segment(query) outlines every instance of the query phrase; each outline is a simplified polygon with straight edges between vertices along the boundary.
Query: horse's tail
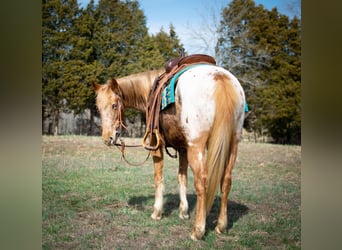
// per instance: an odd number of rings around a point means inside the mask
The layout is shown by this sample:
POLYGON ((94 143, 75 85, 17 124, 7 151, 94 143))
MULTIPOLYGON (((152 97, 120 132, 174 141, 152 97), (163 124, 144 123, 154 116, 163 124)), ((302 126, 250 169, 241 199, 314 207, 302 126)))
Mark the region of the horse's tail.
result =
POLYGON ((215 76, 216 84, 216 88, 214 95, 216 107, 214 122, 209 137, 207 147, 208 148, 206 162, 208 178, 208 182, 206 200, 206 207, 207 213, 210 211, 219 185, 223 177, 224 171, 228 163, 231 152, 231 146, 234 141, 235 131, 234 112, 237 102, 237 95, 232 83, 228 76, 221 74, 215 76))

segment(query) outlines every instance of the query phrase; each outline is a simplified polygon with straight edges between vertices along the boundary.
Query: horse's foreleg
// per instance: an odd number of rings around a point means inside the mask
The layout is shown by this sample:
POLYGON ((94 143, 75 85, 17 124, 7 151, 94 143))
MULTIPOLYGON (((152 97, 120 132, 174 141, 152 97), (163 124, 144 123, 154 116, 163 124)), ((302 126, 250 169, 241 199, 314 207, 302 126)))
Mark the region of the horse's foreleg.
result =
POLYGON ((221 184, 221 194, 220 211, 217 226, 215 227, 215 231, 220 234, 224 232, 228 224, 227 212, 228 198, 229 193, 231 188, 231 176, 232 170, 236 160, 237 154, 237 145, 238 143, 236 138, 234 138, 232 143, 231 146, 229 159, 227 167, 225 169, 224 176, 222 177, 221 184))
POLYGON ((187 173, 188 163, 186 150, 180 150, 179 153, 179 168, 178 177, 180 200, 179 213, 179 217, 182 219, 189 219, 188 208, 188 203, 186 195, 187 191, 187 173))
POLYGON ((191 234, 191 238, 194 240, 198 240, 202 238, 205 232, 206 220, 206 201, 207 179, 207 171, 205 167, 204 160, 204 148, 192 147, 188 149, 188 158, 189 164, 193 172, 194 178, 194 184, 196 191, 197 196, 196 211, 196 216, 195 221, 194 228, 191 234))
POLYGON ((161 219, 163 206, 163 191, 164 187, 163 182, 163 152, 162 148, 160 148, 155 151, 152 151, 153 160, 154 164, 154 173, 155 193, 155 197, 154 210, 151 216, 152 219, 159 220, 161 219))

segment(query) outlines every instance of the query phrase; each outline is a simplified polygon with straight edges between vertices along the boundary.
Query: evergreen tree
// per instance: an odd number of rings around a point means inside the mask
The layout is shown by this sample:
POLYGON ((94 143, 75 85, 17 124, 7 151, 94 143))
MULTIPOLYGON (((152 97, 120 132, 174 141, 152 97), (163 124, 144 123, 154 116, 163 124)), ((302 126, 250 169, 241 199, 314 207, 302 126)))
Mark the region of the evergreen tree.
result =
POLYGON ((128 6, 131 12, 132 27, 129 35, 130 39, 130 48, 125 55, 128 59, 126 70, 126 74, 130 74, 155 69, 160 67, 161 57, 159 51, 156 47, 154 42, 148 34, 146 23, 146 18, 143 12, 139 8, 139 4, 135 1, 131 2, 128 2, 128 6))
POLYGON ((112 76, 121 76, 131 74, 128 70, 127 65, 134 64, 139 60, 136 53, 137 45, 147 34, 146 22, 142 11, 138 9, 138 3, 135 1, 125 3, 120 1, 104 0, 100 0, 96 12, 97 18, 95 26, 95 34, 94 39, 95 51, 98 62, 102 67, 101 80, 104 80, 112 76))
POLYGON ((175 27, 171 24, 169 28, 169 33, 167 33, 161 28, 159 32, 154 36, 153 37, 157 43, 157 47, 161 54, 165 62, 180 55, 180 51, 183 46, 180 42, 180 41, 175 31, 175 27))
POLYGON ((74 112, 74 115, 81 113, 88 108, 90 110, 89 133, 92 134, 94 127, 94 117, 97 113, 96 109, 94 105, 95 101, 95 96, 91 84, 100 74, 101 70, 97 66, 97 62, 93 42, 95 27, 95 11, 94 0, 91 0, 85 9, 81 9, 79 15, 72 28, 72 34, 70 55, 70 59, 65 63, 64 80, 63 89, 64 87, 64 97, 67 102, 68 109, 74 112))
POLYGON ((296 17, 291 20, 286 16, 279 14, 276 8, 268 11, 261 5, 256 6, 253 0, 234 0, 222 11, 222 18, 219 30, 219 38, 216 49, 219 59, 219 63, 234 73, 240 80, 246 92, 247 100, 252 111, 246 122, 247 127, 256 131, 267 129, 276 142, 283 143, 300 143, 301 116, 300 93, 300 70, 301 66, 300 59, 301 54, 300 47, 300 20, 296 17))
POLYGON ((157 69, 161 68, 165 61, 162 56, 158 48, 158 46, 156 42, 151 36, 147 35, 145 35, 135 48, 136 57, 136 61, 135 62, 128 65, 127 66, 127 71, 133 73, 141 72, 149 70, 157 69))
POLYGON ((71 29, 74 25, 74 22, 78 16, 78 5, 76 0, 60 1, 62 0, 43 0, 42 9, 42 20, 43 24, 42 31, 42 45, 43 49, 42 58, 42 65, 43 69, 42 80, 42 111, 43 119, 50 115, 52 119, 52 133, 57 134, 58 130, 58 122, 60 112, 67 109, 65 102, 63 90, 65 64, 70 58, 71 41, 72 37, 71 29))

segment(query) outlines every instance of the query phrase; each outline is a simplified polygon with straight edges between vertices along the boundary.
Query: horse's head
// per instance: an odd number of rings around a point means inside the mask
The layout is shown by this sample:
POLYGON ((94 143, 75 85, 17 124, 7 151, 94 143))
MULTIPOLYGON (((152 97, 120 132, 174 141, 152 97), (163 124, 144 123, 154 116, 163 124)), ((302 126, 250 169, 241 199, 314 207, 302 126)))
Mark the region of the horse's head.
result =
POLYGON ((124 109, 123 102, 123 98, 121 90, 116 80, 112 79, 107 81, 107 83, 103 85, 93 82, 93 87, 96 93, 96 105, 100 113, 102 124, 102 138, 104 143, 109 146, 115 144, 121 133, 123 122, 124 109))

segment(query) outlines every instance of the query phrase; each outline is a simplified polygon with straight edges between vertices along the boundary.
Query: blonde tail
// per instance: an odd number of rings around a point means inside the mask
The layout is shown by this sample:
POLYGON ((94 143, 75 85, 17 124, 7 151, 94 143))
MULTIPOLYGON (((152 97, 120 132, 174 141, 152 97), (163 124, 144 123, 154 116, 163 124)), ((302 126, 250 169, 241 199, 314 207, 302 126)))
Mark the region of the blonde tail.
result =
POLYGON ((206 162, 208 178, 208 182, 206 200, 206 207, 207 213, 209 213, 215 198, 216 193, 229 160, 231 148, 231 144, 233 139, 233 133, 235 133, 234 114, 234 109, 237 102, 237 96, 235 90, 230 82, 230 79, 225 75, 218 75, 216 79, 217 86, 215 92, 216 107, 215 120, 209 136, 207 147, 208 148, 206 162))

